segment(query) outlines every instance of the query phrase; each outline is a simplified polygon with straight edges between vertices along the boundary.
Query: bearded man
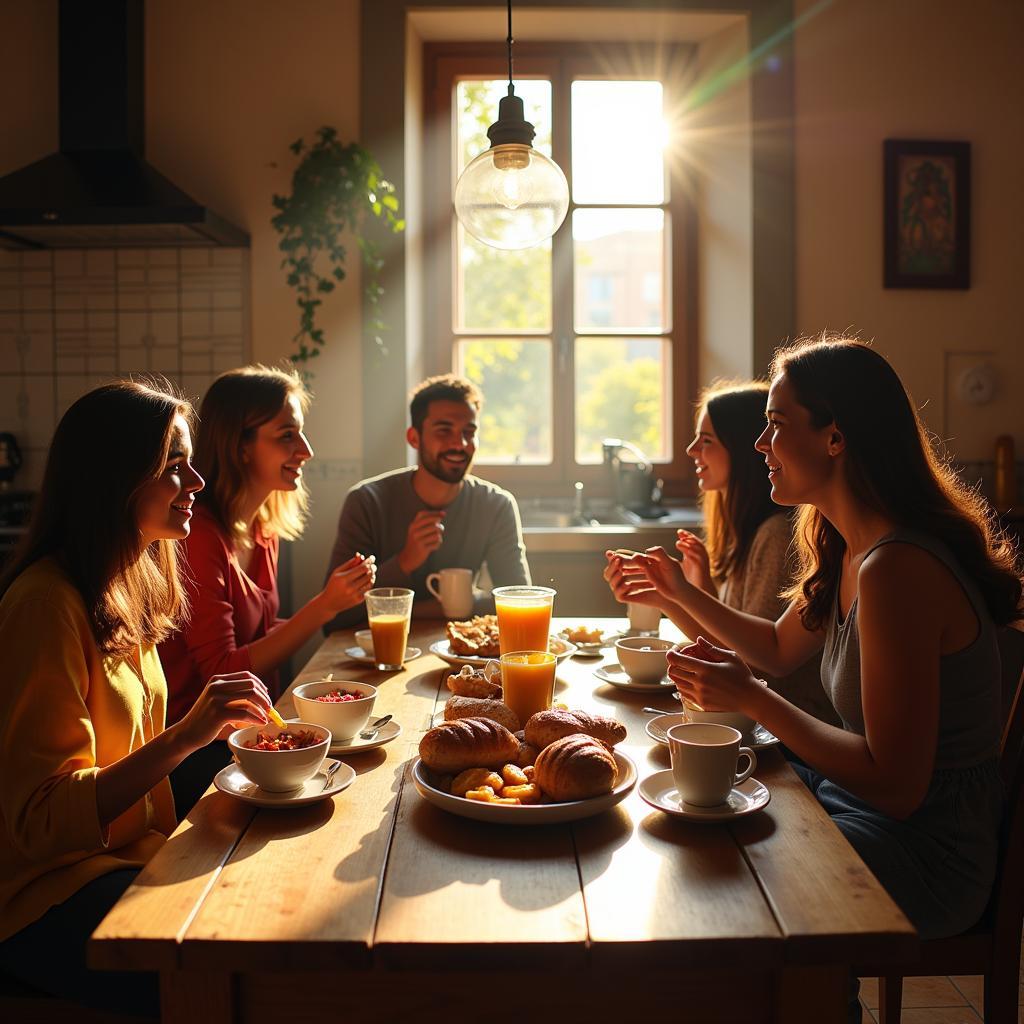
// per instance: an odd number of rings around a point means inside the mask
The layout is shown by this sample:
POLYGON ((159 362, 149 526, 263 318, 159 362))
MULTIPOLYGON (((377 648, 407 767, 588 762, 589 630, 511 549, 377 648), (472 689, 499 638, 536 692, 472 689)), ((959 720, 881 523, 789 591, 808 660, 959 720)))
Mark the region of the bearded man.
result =
MULTIPOLYGON (((417 454, 417 466, 395 470, 360 482, 347 493, 327 574, 356 553, 377 556, 376 587, 406 587, 415 590, 413 617, 430 618, 442 615, 438 602, 429 593, 424 582, 429 574, 445 568, 467 568, 474 572, 475 613, 494 611, 490 594, 480 591, 476 581, 484 564, 494 586, 531 583, 517 504, 510 492, 469 474, 477 447, 481 394, 471 382, 453 375, 430 377, 415 388, 410 397, 410 424, 405 437, 417 454)), ((357 625, 366 617, 362 604, 339 615, 325 627, 325 632, 357 625)))

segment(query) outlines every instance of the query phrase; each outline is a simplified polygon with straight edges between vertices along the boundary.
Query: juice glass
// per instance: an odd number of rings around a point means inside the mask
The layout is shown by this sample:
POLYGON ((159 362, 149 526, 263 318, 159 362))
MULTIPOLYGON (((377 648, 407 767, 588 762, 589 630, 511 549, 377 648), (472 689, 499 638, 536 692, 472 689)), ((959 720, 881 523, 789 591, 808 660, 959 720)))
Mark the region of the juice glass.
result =
POLYGON ((520 651, 501 655, 500 659, 502 682, 502 699, 515 713, 523 727, 533 714, 549 709, 552 704, 555 679, 556 659, 550 652, 530 651, 520 651))
POLYGON ((496 588, 493 592, 498 622, 500 654, 529 651, 542 652, 548 651, 553 599, 557 591, 549 588, 530 586, 509 586, 496 588))
POLYGON ((414 591, 403 588, 384 587, 372 589, 366 593, 365 598, 369 623, 373 641, 375 667, 382 671, 394 671, 402 669, 407 645, 414 591))

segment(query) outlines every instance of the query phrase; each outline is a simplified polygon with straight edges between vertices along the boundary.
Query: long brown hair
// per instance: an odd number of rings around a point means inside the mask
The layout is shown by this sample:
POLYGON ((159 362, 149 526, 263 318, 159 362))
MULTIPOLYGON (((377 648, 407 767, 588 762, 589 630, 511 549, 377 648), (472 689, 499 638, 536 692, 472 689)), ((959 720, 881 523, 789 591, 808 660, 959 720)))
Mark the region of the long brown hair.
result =
MULTIPOLYGON (((309 409, 310 395, 297 372, 257 364, 232 370, 222 374, 213 382, 203 399, 200 410, 200 424, 194 459, 195 468, 206 481, 206 487, 198 497, 234 544, 241 545, 248 542, 248 524, 241 521, 241 508, 244 502, 248 475, 243 459, 243 447, 254 438, 259 427, 279 414, 290 397, 296 396, 304 414, 309 409)), ((273 491, 257 511, 257 519, 267 532, 292 541, 302 534, 308 509, 308 493, 300 478, 296 490, 288 492, 273 491)))
POLYGON ((754 443, 763 430, 768 389, 766 382, 717 382, 701 394, 697 421, 706 410, 716 435, 729 454, 730 468, 728 486, 720 491, 705 492, 702 497, 706 540, 712 575, 721 581, 743 568, 756 533, 761 524, 773 515, 785 513, 771 500, 771 488, 763 456, 755 450, 754 443))
POLYGON ((54 434, 28 533, 0 581, 0 598, 23 571, 44 557, 53 555, 82 595, 101 653, 123 657, 140 645, 158 644, 180 625, 188 609, 178 575, 175 541, 161 540, 145 545, 137 523, 137 496, 142 486, 160 477, 172 444, 175 416, 192 419, 192 409, 161 377, 143 381, 125 380, 102 385, 80 398, 65 412, 54 434))
MULTIPOLYGON (((863 342, 843 337, 824 336, 776 351, 772 367, 773 379, 784 373, 800 404, 809 411, 812 425, 819 430, 834 423, 845 439, 845 472, 849 486, 868 507, 898 525, 928 534, 947 546, 965 573, 977 584, 995 624, 1007 624, 1022 618, 1022 583, 1016 549, 999 526, 987 501, 961 480, 946 458, 940 457, 924 427, 901 380, 886 359, 863 342)), ((837 529, 814 507, 807 505, 799 512, 797 538, 802 567, 788 596, 796 599, 805 628, 821 629, 831 614, 840 577, 845 544, 837 529)))

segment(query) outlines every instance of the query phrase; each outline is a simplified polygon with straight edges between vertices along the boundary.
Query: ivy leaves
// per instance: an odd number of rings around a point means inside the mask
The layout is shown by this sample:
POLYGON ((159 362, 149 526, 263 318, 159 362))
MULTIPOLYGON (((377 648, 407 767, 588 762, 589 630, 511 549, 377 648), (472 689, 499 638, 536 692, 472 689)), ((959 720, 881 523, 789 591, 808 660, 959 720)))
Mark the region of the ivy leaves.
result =
POLYGON ((385 179, 374 157, 358 143, 341 143, 334 128, 325 125, 317 131, 314 141, 308 146, 300 137, 288 149, 301 160, 293 173, 291 195, 274 195, 271 202, 277 211, 270 223, 282 236, 279 246, 288 285, 295 289, 300 325, 293 339, 298 347, 292 358, 301 363, 318 356, 325 341, 323 330, 316 325, 316 315, 324 294, 329 294, 346 275, 344 267, 347 253, 340 240, 346 230, 356 235, 364 270, 364 289, 370 313, 367 329, 373 330, 376 343, 383 350, 380 332, 385 328, 377 313, 383 290, 378 281, 383 264, 375 245, 359 232, 368 215, 384 221, 395 233, 404 230, 405 222, 398 216, 399 204, 393 185, 385 179))

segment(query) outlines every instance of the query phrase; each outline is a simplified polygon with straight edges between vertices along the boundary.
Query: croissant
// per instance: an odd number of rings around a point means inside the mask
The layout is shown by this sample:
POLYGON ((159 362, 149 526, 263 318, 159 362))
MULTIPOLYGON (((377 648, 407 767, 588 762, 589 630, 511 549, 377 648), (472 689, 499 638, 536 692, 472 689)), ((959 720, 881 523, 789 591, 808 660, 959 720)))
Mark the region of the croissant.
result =
POLYGON ((558 740, 543 749, 536 759, 533 780, 549 798, 556 802, 585 799, 610 792, 614 788, 618 775, 618 769, 614 756, 606 745, 592 737, 582 734, 574 734, 558 740))
POLYGON ((514 711, 501 701, 453 695, 446 703, 444 710, 444 721, 452 721, 468 717, 488 718, 504 726, 512 733, 520 728, 520 722, 514 711))
POLYGON ((455 721, 444 722, 425 733, 419 744, 420 758, 427 767, 438 773, 455 775, 471 767, 498 768, 514 760, 519 751, 519 743, 508 729, 493 720, 485 718, 465 718, 455 721))
POLYGON ((578 710, 549 709, 532 715, 525 726, 525 741, 541 750, 562 737, 580 733, 589 735, 609 744, 613 745, 625 739, 627 734, 626 728, 613 718, 578 710))

